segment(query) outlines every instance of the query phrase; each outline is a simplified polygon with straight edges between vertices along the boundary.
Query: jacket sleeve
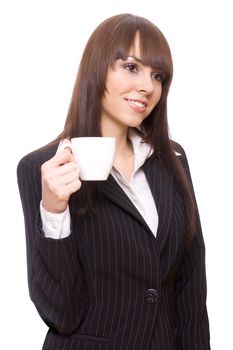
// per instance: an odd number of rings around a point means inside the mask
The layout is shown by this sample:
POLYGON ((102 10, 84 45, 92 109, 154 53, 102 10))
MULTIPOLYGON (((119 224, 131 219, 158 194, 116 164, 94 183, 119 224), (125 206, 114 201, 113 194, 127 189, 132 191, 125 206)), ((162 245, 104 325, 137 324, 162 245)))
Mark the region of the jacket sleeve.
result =
POLYGON ((194 198, 198 219, 197 217, 196 233, 189 247, 187 248, 180 265, 175 287, 176 299, 176 317, 178 341, 179 345, 179 350, 209 350, 210 346, 209 325, 206 304, 207 289, 206 282, 205 257, 205 246, 203 238, 201 225, 195 198, 191 177, 187 160, 185 153, 181 147, 179 151, 181 154, 180 158, 188 177, 194 198))
POLYGON ((59 332, 65 334, 73 332, 78 326, 84 315, 85 303, 86 298, 85 293, 83 274, 81 265, 79 261, 75 247, 75 235, 71 228, 71 233, 69 237, 57 240, 45 237, 42 231, 40 213, 39 207, 41 198, 41 163, 35 156, 30 155, 23 158, 18 164, 17 171, 18 183, 24 216, 26 237, 27 258, 29 293, 40 315, 47 325, 59 332))

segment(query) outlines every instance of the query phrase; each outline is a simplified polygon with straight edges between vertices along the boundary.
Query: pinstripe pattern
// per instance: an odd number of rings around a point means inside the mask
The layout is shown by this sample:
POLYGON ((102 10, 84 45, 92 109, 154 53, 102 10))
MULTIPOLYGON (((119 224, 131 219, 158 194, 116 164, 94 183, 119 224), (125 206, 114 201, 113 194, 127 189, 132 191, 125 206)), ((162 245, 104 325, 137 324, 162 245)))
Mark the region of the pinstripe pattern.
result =
MULTIPOLYGON (((59 241, 43 237, 39 212, 39 205, 41 194, 40 165, 55 153, 55 148, 33 152, 23 158, 18 165, 18 180, 25 220, 27 251, 28 277, 30 295, 41 316, 50 328, 43 346, 44 350, 191 350, 210 350, 207 312, 206 307, 205 249, 200 225, 189 252, 185 252, 185 212, 182 199, 171 177, 164 169, 159 158, 149 158, 143 167, 158 210, 159 222, 157 237, 153 235, 143 218, 112 176, 101 184, 100 190, 103 195, 99 198, 94 212, 88 215, 86 220, 72 220, 72 235, 59 241)), ((181 148, 183 165, 188 167, 185 155, 181 148)))

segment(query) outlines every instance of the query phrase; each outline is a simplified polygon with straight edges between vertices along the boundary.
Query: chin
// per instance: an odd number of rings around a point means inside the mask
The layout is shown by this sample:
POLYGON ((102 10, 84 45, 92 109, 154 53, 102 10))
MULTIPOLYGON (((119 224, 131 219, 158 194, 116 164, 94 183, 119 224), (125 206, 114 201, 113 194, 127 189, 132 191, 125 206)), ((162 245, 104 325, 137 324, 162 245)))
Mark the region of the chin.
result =
POLYGON ((138 121, 132 121, 132 122, 128 124, 129 127, 138 128, 140 127, 144 120, 145 119, 138 121))

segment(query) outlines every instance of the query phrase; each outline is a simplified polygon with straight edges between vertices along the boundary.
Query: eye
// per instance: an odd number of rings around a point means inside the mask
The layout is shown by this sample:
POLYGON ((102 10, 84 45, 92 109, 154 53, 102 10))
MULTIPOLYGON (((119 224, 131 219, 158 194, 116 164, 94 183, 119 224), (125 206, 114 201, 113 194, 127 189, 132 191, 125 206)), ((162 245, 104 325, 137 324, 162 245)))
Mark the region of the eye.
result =
POLYGON ((128 63, 123 66, 126 70, 127 70, 134 73, 138 72, 138 68, 136 64, 130 63, 128 63))
POLYGON ((161 83, 164 79, 163 74, 158 72, 153 72, 152 75, 152 79, 159 81, 161 81, 161 83))

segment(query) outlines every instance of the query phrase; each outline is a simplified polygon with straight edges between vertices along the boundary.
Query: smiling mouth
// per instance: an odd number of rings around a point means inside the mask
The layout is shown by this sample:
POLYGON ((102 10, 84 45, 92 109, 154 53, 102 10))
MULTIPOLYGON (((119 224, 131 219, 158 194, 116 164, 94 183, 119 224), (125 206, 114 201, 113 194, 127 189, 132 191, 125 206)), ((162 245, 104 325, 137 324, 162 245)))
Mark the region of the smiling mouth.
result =
POLYGON ((145 102, 144 102, 137 100, 126 99, 127 102, 130 102, 128 103, 139 108, 143 108, 147 107, 147 103, 145 102))

